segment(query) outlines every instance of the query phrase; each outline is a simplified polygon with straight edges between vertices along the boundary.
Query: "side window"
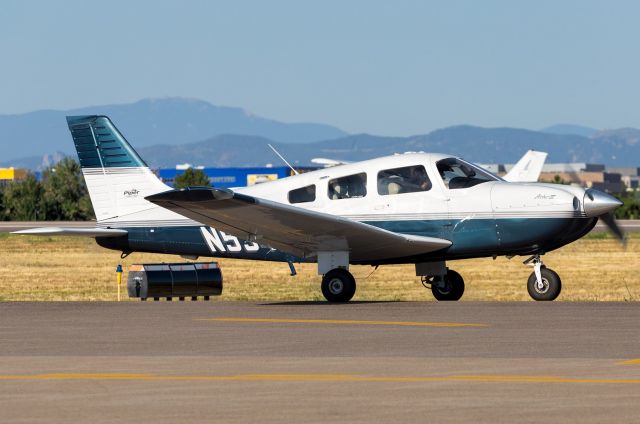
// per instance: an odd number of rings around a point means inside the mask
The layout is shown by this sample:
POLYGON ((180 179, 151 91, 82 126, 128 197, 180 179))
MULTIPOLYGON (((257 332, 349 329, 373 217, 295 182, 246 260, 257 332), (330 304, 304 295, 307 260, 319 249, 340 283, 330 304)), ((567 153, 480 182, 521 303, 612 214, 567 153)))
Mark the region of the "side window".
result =
POLYGON ((426 191, 430 190, 432 186, 425 169, 422 165, 412 166, 383 170, 378 173, 377 184, 378 194, 383 195, 391 195, 426 191))
POLYGON ((311 202, 315 201, 316 195, 316 185, 310 185, 301 188, 289 191, 288 198, 289 202, 293 204, 298 203, 302 203, 311 202))
POLYGON ((330 199, 342 199, 363 197, 366 196, 366 172, 333 179, 328 182, 328 194, 330 199))

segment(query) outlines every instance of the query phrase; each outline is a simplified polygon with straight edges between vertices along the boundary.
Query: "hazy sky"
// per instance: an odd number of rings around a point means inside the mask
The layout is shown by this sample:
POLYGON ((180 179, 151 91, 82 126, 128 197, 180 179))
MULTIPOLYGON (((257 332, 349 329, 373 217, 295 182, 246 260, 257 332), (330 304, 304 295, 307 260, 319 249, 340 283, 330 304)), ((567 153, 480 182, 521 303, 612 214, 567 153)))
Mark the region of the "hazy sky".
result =
POLYGON ((0 114, 10 114, 48 108, 61 109, 101 104, 130 102, 146 97, 182 96, 200 98, 219 105, 238 106, 259 115, 289 122, 307 121, 329 123, 351 132, 399 135, 423 133, 436 128, 464 123, 486 126, 512 126, 536 129, 556 123, 567 122, 602 128, 640 125, 640 1, 449 1, 301 1, 98 1, 2 1, 0 8, 0 114))

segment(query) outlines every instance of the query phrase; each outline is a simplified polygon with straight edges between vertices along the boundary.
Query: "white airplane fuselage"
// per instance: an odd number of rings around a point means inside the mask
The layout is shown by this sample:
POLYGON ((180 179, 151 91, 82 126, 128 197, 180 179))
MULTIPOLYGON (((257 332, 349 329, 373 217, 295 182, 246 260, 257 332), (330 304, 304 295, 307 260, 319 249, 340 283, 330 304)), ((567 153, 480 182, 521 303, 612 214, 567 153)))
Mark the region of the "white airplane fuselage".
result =
MULTIPOLYGON (((593 203, 585 194, 585 189, 571 186, 539 183, 510 183, 493 176, 490 180, 468 187, 451 188, 440 175, 437 163, 453 156, 429 153, 406 153, 327 168, 249 187, 235 188, 234 192, 355 220, 394 232, 447 239, 453 243, 450 247, 441 251, 415 257, 395 258, 375 263, 409 263, 491 256, 540 254, 556 249, 581 237, 590 231, 596 223, 598 217, 585 211, 585 203, 593 203), (423 165, 431 185, 428 190, 393 194, 381 194, 379 176, 380 171, 423 165), (331 198, 329 182, 342 177, 365 174, 365 191, 356 196, 345 198, 331 198), (289 197, 291 191, 310 186, 316 187, 314 201, 291 203, 289 197)), ((148 251, 198 256, 220 256, 266 260, 313 261, 313 258, 295 258, 267 248, 258 249, 256 244, 202 225, 165 209, 159 208, 151 221, 148 215, 138 222, 134 220, 108 219, 99 222, 97 226, 126 229, 129 233, 126 247, 113 238, 98 239, 100 245, 126 251, 148 251), (162 228, 149 228, 153 221, 163 224, 162 228)), ((118 173, 113 167, 111 173, 118 173)))

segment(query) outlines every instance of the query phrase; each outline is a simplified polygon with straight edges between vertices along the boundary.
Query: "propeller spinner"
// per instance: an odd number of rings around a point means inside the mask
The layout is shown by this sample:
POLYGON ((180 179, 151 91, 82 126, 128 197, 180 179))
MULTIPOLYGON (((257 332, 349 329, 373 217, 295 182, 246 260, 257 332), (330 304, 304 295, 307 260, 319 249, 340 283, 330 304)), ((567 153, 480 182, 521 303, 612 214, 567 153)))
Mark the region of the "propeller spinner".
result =
POLYGON ((621 243, 626 244, 626 240, 625 235, 622 229, 618 224, 615 218, 614 211, 623 204, 621 201, 610 195, 595 189, 586 189, 583 202, 585 214, 589 217, 598 217, 618 239, 621 243))

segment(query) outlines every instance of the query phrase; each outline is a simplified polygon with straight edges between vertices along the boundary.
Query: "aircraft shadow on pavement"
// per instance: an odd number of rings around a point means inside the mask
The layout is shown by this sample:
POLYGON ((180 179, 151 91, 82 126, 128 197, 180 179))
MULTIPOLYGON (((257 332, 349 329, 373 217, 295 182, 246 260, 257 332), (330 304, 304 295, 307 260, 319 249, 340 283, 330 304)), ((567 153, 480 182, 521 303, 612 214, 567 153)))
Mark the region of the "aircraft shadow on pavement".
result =
POLYGON ((373 304, 396 303, 403 303, 406 301, 396 300, 367 301, 353 301, 342 303, 332 303, 325 301, 288 301, 272 302, 258 303, 259 306, 323 306, 339 306, 344 305, 346 306, 356 304, 373 304))

